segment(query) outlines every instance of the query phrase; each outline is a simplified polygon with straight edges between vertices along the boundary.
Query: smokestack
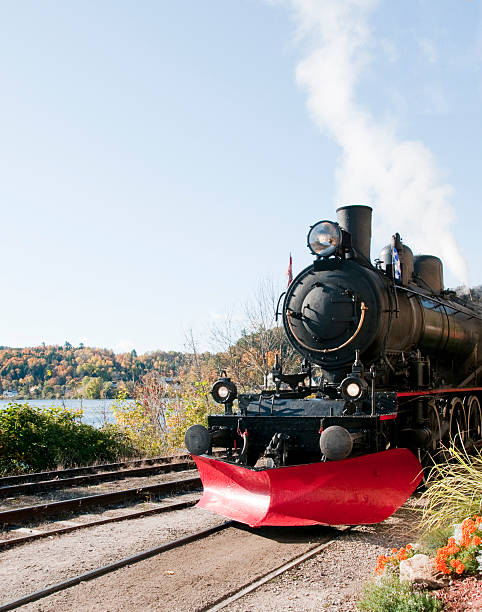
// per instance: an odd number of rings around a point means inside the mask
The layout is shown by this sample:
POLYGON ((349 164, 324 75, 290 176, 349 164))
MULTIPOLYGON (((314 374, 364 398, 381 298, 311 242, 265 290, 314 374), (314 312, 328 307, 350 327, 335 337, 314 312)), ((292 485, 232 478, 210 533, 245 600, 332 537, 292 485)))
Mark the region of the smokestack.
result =
POLYGON ((365 205, 351 205, 341 207, 336 210, 337 214, 337 219, 340 227, 351 234, 352 247, 370 261, 371 231, 372 208, 365 205))

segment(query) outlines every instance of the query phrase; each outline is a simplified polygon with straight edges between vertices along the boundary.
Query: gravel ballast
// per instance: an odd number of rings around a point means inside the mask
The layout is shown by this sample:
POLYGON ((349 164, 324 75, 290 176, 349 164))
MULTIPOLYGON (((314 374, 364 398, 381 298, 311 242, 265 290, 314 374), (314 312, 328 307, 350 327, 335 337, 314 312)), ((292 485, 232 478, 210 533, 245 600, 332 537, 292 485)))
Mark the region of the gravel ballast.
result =
MULTIPOLYGON (((24 607, 25 610, 59 611, 66 610, 106 610, 110 612, 135 609, 183 611, 198 610, 214 601, 225 592, 239 587, 272 568, 282 564, 306 548, 308 540, 319 541, 317 533, 326 535, 328 528, 321 527, 303 542, 292 536, 294 528, 284 530, 284 537, 266 538, 266 534, 260 533, 255 544, 249 544, 250 550, 244 550, 246 540, 240 535, 225 541, 226 550, 213 551, 213 544, 206 540, 199 544, 196 553, 178 550, 175 555, 167 553, 75 587, 24 607)), ((4 603, 59 581, 201 529, 223 522, 222 518, 200 509, 192 508, 160 517, 152 517, 103 526, 25 545, 3 553, 0 558, 0 602, 4 603)), ((420 515, 412 506, 401 508, 393 517, 378 525, 354 527, 318 555, 270 582, 225 609, 234 611, 275 610, 317 611, 321 610, 342 611, 355 610, 359 593, 366 581, 372 579, 377 555, 415 540, 417 535, 413 528, 420 515)))

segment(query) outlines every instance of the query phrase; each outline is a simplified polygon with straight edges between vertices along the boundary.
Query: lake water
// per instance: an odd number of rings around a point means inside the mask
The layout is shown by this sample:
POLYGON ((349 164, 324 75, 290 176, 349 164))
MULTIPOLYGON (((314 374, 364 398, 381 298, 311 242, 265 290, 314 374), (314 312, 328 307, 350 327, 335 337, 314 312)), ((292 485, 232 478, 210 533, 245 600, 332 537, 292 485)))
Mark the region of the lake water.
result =
POLYGON ((64 406, 70 408, 83 410, 83 415, 82 420, 84 423, 100 427, 104 424, 109 423, 115 423, 116 420, 112 410, 112 403, 117 400, 107 399, 67 399, 63 400, 51 399, 41 399, 25 400, 12 398, 10 399, 0 399, 0 410, 13 402, 22 403, 26 403, 32 406, 47 408, 58 406, 64 406))

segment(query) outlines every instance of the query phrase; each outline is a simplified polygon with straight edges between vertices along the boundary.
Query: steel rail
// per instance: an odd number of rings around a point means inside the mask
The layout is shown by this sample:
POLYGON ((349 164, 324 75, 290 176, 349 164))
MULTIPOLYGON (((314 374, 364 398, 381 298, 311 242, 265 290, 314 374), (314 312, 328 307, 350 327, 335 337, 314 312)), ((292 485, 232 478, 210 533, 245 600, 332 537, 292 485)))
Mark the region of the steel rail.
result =
POLYGON ((7 486, 16 484, 27 483, 56 479, 68 478, 86 474, 93 474, 99 471, 105 472, 157 464, 166 464, 172 461, 183 460, 189 461, 191 457, 190 453, 171 456, 150 458, 129 461, 83 466, 72 468, 62 469, 0 477, 0 486, 7 486))
POLYGON ((163 495, 185 491, 191 491, 201 487, 201 481, 199 477, 184 479, 106 493, 53 502, 1 511, 0 516, 0 525, 16 524, 44 516, 54 516, 66 512, 98 506, 106 506, 129 500, 155 495, 163 495))
MULTIPOLYGON (((150 458, 121 462, 84 466, 59 470, 55 470, 10 476, 0 477, 0 486, 7 486, 16 484, 37 482, 52 479, 62 479, 87 474, 93 474, 99 471, 115 471, 121 469, 128 469, 131 467, 141 467, 145 465, 164 464, 177 460, 190 460, 191 454, 182 454, 173 456, 150 458)), ((221 456, 224 451, 213 451, 213 455, 221 456)))
POLYGON ((201 608, 199 612, 216 612, 222 609, 245 596, 276 577, 297 566, 321 552, 332 544, 344 533, 353 528, 350 526, 339 528, 339 533, 329 541, 318 545, 277 568, 255 579, 246 585, 232 592, 228 595, 218 599, 214 602, 205 607, 201 608))
POLYGON ((184 545, 204 538, 234 525, 235 521, 228 521, 217 526, 202 530, 191 535, 179 539, 122 559, 113 563, 95 569, 67 580, 60 582, 7 603, 0 606, 0 612, 6 612, 48 596, 76 585, 82 582, 96 578, 109 573, 126 566, 152 557, 162 553, 184 545))
POLYGON ((98 471, 114 471, 120 469, 126 469, 130 467, 139 467, 143 465, 164 464, 174 459, 191 456, 189 454, 184 456, 170 457, 161 457, 137 460, 102 464, 55 470, 46 471, 8 476, 0 477, 0 486, 7 486, 13 484, 20 484, 26 482, 34 482, 52 479, 67 478, 84 474, 92 474, 98 471))
POLYGON ((101 472, 67 478, 48 480, 4 486, 0 486, 0 498, 45 491, 56 490, 68 487, 72 487, 100 482, 119 480, 135 477, 142 477, 173 472, 183 471, 191 469, 195 469, 195 463, 191 460, 181 462, 127 469, 122 469, 115 471, 101 472))
POLYGON ((165 513, 190 507, 197 503, 198 499, 187 501, 179 502, 158 507, 122 515, 105 519, 101 519, 89 522, 56 529, 24 536, 5 540, 0 540, 0 550, 5 550, 24 543, 47 537, 60 535, 81 529, 95 527, 101 525, 133 519, 141 518, 152 515, 165 513))

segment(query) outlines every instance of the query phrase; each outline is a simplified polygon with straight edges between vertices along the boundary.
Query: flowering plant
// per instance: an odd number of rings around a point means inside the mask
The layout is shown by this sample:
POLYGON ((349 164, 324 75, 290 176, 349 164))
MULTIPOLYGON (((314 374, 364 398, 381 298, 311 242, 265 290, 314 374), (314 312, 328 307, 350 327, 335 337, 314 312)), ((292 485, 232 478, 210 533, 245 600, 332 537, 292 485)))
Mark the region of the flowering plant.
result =
POLYGON ((391 555, 379 555, 377 559, 377 564, 374 572, 379 575, 383 575, 386 569, 393 571, 399 568, 400 562, 414 556, 415 552, 411 544, 407 544, 406 546, 399 549, 393 547, 391 555))
POLYGON ((454 573, 459 575, 463 573, 474 574, 482 570, 482 516, 475 515, 473 518, 467 518, 460 524, 454 526, 454 535, 448 539, 447 545, 437 550, 435 561, 436 568, 443 573, 448 575, 454 573))

